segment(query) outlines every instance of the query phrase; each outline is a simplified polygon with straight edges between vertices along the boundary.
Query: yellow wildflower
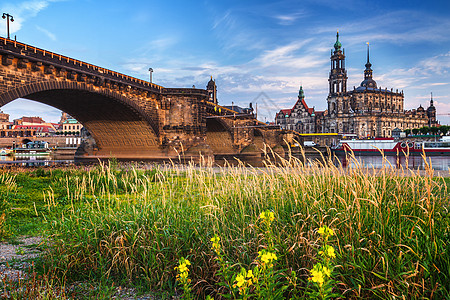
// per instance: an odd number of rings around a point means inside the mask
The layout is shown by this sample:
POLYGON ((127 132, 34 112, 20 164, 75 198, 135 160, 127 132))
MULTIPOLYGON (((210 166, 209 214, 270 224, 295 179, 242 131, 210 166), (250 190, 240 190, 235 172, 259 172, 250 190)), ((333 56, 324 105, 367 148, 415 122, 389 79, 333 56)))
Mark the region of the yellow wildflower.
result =
POLYGON ((269 222, 273 222, 275 218, 274 213, 268 210, 260 213, 260 218, 264 220, 268 220, 269 222))
POLYGON ((259 217, 264 220, 266 219, 266 212, 264 211, 262 212, 261 212, 259 217))
POLYGON ((254 277, 252 270, 250 270, 247 272, 246 279, 247 277, 247 282, 248 286, 252 285, 253 282, 255 278, 254 277))
POLYGON ((331 276, 331 272, 329 268, 328 270, 328 268, 324 266, 322 269, 323 272, 325 276, 329 277, 331 276))
POLYGON ((324 248, 324 250, 320 250, 319 253, 321 255, 325 255, 327 257, 331 258, 335 258, 336 256, 335 251, 333 247, 329 245, 325 245, 324 248))
POLYGON ((236 279, 236 283, 235 285, 240 288, 241 287, 245 284, 246 280, 245 281, 245 276, 242 274, 238 274, 240 275, 237 275, 236 279))
POLYGON ((181 277, 186 278, 188 274, 189 270, 187 266, 191 265, 190 261, 188 259, 182 258, 179 261, 179 265, 173 269, 178 270, 179 274, 178 273, 179 277, 181 277))
POLYGON ((318 229, 318 233, 321 235, 323 235, 325 232, 325 227, 321 227, 318 229))
POLYGON ((327 253, 328 257, 334 258, 336 257, 334 248, 332 246, 328 246, 327 249, 327 253))
POLYGON ((324 275, 322 271, 317 270, 313 269, 311 272, 312 277, 308 278, 310 280, 317 283, 321 286, 323 285, 324 281, 324 275))
POLYGON ((178 271, 181 273, 183 273, 187 271, 188 271, 188 269, 186 265, 187 264, 180 264, 178 267, 178 271))
POLYGON ((318 233, 325 238, 327 238, 334 235, 334 230, 325 225, 324 226, 319 228, 318 233))
POLYGON ((212 248, 218 255, 220 251, 220 243, 219 245, 220 237, 216 235, 212 238, 211 237, 212 244, 212 248))
POLYGON ((275 253, 272 253, 265 250, 261 250, 263 251, 259 251, 258 253, 261 260, 261 262, 265 264, 270 263, 275 260, 277 260, 277 257, 275 253))

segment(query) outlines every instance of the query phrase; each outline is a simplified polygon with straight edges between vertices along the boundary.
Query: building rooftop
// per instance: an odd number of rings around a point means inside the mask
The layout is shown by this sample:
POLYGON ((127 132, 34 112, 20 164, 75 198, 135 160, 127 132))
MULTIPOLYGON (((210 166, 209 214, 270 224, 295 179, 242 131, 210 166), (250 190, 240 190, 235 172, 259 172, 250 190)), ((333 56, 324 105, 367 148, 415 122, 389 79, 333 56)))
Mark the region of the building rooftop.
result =
POLYGON ((68 119, 64 121, 63 124, 79 124, 79 122, 75 119, 68 119))

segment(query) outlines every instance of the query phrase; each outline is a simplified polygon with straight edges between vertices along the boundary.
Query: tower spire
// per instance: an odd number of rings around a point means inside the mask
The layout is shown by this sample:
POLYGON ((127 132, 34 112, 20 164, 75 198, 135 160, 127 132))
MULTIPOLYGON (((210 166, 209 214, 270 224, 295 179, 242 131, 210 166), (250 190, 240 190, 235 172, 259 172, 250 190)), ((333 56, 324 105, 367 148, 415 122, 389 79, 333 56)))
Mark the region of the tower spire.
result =
POLYGON ((366 66, 366 70, 369 70, 371 68, 371 64, 369 58, 369 42, 367 42, 367 62, 365 66, 366 66))
POLYGON ((369 61, 369 42, 367 42, 367 64, 371 63, 369 61))
POLYGON ((342 46, 340 42, 339 41, 339 31, 337 31, 336 36, 336 41, 334 45, 335 51, 335 53, 339 51, 340 51, 340 50, 342 46))
POLYGON ((373 88, 377 88, 377 83, 373 80, 372 75, 373 77, 372 72, 373 72, 371 68, 372 64, 370 63, 369 50, 369 42, 367 42, 367 61, 365 65, 366 69, 364 71, 364 80, 361 84, 362 87, 373 88))

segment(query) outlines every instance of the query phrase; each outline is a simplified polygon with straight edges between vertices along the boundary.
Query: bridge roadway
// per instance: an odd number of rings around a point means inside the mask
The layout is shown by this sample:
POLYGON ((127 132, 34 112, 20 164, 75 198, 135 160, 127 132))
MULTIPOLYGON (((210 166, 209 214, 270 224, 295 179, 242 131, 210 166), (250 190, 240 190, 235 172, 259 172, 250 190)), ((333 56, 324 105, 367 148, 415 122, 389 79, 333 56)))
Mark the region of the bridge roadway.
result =
POLYGON ((66 112, 82 123, 91 134, 92 139, 87 139, 77 153, 78 159, 90 159, 114 157, 120 159, 172 159, 181 155, 189 157, 224 155, 260 155, 264 144, 274 148, 280 148, 283 140, 293 135, 272 126, 267 126, 256 119, 253 114, 243 115, 209 101, 209 93, 206 89, 184 88, 167 88, 117 72, 29 45, 0 37, 0 107, 19 98, 25 98, 47 104, 66 112))

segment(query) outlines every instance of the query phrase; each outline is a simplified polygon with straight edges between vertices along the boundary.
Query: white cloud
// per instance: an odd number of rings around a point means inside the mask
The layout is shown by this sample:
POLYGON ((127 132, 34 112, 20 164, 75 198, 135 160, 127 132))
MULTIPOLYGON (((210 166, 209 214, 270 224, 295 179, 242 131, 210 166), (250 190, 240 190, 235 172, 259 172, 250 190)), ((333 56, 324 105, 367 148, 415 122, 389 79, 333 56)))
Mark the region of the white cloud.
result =
POLYGON ((277 15, 273 16, 278 22, 281 25, 291 25, 305 14, 302 12, 295 12, 297 13, 287 14, 277 15))
POLYGON ((252 63, 260 66, 264 68, 274 67, 286 69, 287 68, 300 70, 301 69, 306 69, 316 67, 321 65, 325 63, 325 62, 320 55, 310 53, 308 54, 304 52, 299 54, 299 50, 310 43, 311 43, 312 39, 305 39, 307 40, 293 42, 287 45, 280 46, 272 50, 267 50, 261 55, 255 59, 252 63))
MULTIPOLYGON (((27 1, 8 3, 3 6, 3 11, 10 14, 14 16, 14 22, 10 22, 10 31, 11 35, 17 32, 21 29, 23 24, 29 19, 37 16, 39 12, 48 7, 50 3, 55 2, 60 2, 66 0, 30 0, 32 1, 27 1)), ((6 29, 2 26, 0 29, 0 34, 6 35, 6 29)))
POLYGON ((450 50, 449 52, 429 58, 422 61, 419 65, 425 69, 427 71, 440 75, 444 74, 448 74, 450 69, 450 50))
POLYGON ((37 29, 47 35, 51 40, 56 41, 57 39, 55 35, 55 34, 52 33, 46 29, 43 28, 39 26, 36 26, 37 29))
POLYGON ((38 116, 42 117, 45 121, 50 122, 58 122, 61 115, 61 111, 55 108, 38 102, 25 99, 17 99, 5 105, 1 108, 4 112, 10 115, 10 121, 20 118, 23 116, 38 116))

